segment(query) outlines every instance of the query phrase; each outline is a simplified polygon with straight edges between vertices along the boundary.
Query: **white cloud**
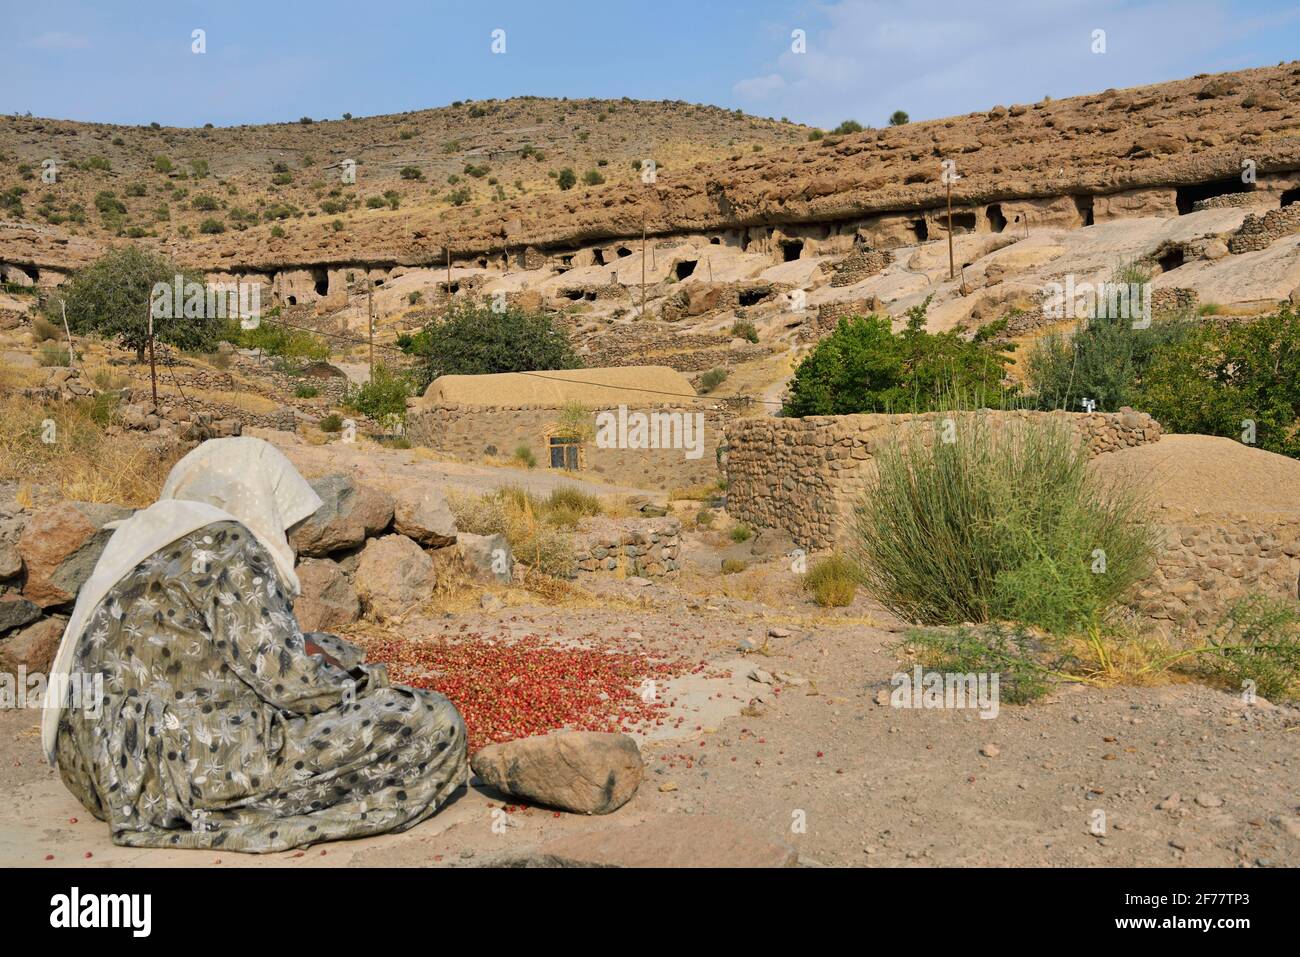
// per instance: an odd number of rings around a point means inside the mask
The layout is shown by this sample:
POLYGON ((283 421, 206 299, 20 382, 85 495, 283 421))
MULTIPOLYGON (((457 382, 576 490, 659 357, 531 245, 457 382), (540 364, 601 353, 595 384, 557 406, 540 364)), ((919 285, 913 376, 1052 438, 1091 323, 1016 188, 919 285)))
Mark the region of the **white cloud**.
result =
POLYGON ((841 0, 818 7, 825 23, 808 25, 807 53, 782 52, 753 76, 733 84, 733 93, 746 105, 762 103, 763 113, 778 113, 825 126, 851 117, 869 125, 883 125, 894 109, 906 109, 916 120, 987 109, 998 103, 1035 102, 1045 95, 1059 97, 1173 79, 1205 70, 1205 54, 1221 50, 1224 43, 1268 28, 1263 22, 1232 13, 1225 0, 1002 0, 996 5, 971 4, 966 0, 932 0, 915 5, 885 0, 841 0), (1094 28, 1107 31, 1107 54, 1089 51, 1094 28))

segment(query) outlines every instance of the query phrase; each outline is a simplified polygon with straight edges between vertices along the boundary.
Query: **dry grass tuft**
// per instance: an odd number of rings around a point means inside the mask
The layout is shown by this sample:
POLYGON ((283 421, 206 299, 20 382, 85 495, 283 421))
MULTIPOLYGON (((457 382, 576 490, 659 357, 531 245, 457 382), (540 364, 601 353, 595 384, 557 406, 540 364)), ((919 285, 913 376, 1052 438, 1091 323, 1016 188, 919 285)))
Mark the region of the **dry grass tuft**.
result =
POLYGON ((22 493, 31 498, 30 486, 54 489, 61 498, 142 507, 155 501, 169 468, 180 458, 183 450, 176 446, 163 446, 128 437, 108 435, 105 429, 113 409, 105 399, 46 404, 7 397, 0 399, 0 481, 18 482, 22 493))

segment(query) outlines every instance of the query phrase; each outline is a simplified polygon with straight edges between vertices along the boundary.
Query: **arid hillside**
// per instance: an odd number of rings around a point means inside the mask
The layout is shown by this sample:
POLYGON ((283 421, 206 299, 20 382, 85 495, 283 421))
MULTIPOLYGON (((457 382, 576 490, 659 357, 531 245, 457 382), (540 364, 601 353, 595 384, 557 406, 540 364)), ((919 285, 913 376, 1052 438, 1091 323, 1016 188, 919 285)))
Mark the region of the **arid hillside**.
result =
POLYGON ((830 229, 851 220, 938 208, 944 201, 942 161, 955 163, 954 203, 969 206, 1004 200, 1074 200, 1085 220, 1095 198, 1151 187, 1183 187, 1178 202, 1187 206, 1239 181, 1245 160, 1261 175, 1300 169, 1300 64, 1294 63, 1032 104, 992 105, 988 112, 818 139, 806 128, 683 103, 517 100, 465 104, 400 116, 216 130, 127 129, 62 121, 12 118, 0 119, 0 189, 26 188, 6 209, 6 219, 23 225, 0 229, 0 259, 53 268, 76 266, 99 246, 72 238, 143 234, 188 263, 209 270, 269 270, 291 265, 343 263, 412 265, 482 255, 530 245, 549 250, 640 234, 643 226, 653 235, 813 223, 830 229), (53 187, 40 182, 41 161, 51 155, 76 162, 53 187), (636 169, 647 158, 660 164, 656 182, 646 185, 636 169), (341 183, 341 162, 356 159, 356 184, 341 183), (572 169, 577 185, 561 191, 557 171, 572 169), (207 177, 194 179, 194 163, 207 163, 207 177), (583 182, 590 171, 605 182, 583 182), (422 178, 403 179, 408 167, 422 178))

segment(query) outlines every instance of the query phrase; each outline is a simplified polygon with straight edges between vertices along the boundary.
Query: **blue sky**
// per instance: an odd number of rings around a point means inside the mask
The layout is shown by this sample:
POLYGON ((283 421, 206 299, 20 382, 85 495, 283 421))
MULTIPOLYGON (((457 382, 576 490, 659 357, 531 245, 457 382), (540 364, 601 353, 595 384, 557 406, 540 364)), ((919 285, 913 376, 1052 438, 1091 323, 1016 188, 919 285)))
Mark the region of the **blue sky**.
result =
POLYGON ((444 105, 454 100, 524 95, 684 99, 829 127, 848 117, 879 126, 898 107, 921 119, 1211 72, 1274 64, 1300 56, 1300 5, 1293 0, 918 0, 664 0, 420 2, 248 2, 0 0, 0 111, 91 121, 188 126, 252 123, 397 112, 444 105), (192 31, 206 31, 206 54, 192 53, 192 31), (505 53, 492 53, 492 30, 505 30, 505 53), (1092 53, 1094 30, 1105 30, 1105 53, 1092 53), (794 30, 805 31, 806 53, 792 51, 794 30))

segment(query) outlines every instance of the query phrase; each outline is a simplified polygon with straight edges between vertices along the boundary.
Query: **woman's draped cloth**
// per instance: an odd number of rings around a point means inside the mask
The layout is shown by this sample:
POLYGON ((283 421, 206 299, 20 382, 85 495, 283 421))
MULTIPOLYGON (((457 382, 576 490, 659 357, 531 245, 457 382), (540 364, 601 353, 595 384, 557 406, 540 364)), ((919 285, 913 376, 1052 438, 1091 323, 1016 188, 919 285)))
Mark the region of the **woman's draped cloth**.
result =
POLYGON ((207 441, 181 460, 169 475, 159 502, 121 523, 80 595, 56 660, 55 673, 103 674, 104 697, 98 710, 68 706, 68 699, 46 701, 46 750, 66 784, 91 812, 109 823, 114 843, 131 846, 199 847, 261 852, 409 828, 435 812, 467 777, 464 722, 449 701, 437 694, 389 684, 384 666, 363 664, 357 648, 333 636, 311 636, 338 664, 309 653, 291 608, 298 585, 285 530, 320 507, 319 497, 278 450, 256 438, 207 441))

